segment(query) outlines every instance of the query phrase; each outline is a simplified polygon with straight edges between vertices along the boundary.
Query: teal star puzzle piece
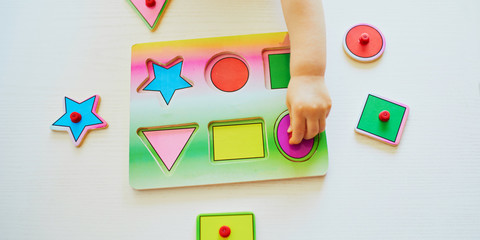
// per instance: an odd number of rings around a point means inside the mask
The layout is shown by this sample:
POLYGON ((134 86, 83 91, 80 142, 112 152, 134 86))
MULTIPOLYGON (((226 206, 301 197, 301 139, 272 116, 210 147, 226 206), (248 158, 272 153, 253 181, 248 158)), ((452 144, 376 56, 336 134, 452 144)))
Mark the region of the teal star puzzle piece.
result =
POLYGON ((154 79, 142 90, 149 91, 156 91, 160 92, 165 101, 168 106, 176 90, 192 87, 193 86, 180 76, 183 63, 183 61, 181 61, 168 68, 152 63, 154 74, 154 79))
POLYGON ((80 103, 73 100, 65 96, 65 114, 52 124, 51 129, 65 131, 69 132, 73 139, 75 145, 78 146, 80 145, 87 132, 92 129, 99 128, 103 128, 107 126, 107 124, 96 112, 98 103, 100 98, 97 94, 80 103), (78 122, 73 122, 71 118, 71 113, 75 112, 81 115, 81 120, 78 122))

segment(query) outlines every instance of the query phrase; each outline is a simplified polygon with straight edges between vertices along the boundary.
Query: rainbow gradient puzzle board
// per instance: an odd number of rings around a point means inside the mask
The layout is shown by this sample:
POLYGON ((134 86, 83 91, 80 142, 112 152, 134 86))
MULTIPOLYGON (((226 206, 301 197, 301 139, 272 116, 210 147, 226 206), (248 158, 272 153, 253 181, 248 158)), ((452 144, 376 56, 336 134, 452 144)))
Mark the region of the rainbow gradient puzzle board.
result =
POLYGON ((288 144, 289 115, 285 103, 286 89, 290 77, 289 66, 290 58, 288 33, 273 33, 137 44, 132 47, 131 80, 131 101, 129 174, 131 186, 136 189, 148 189, 293 178, 325 175, 328 167, 328 153, 325 133, 296 145, 288 144))

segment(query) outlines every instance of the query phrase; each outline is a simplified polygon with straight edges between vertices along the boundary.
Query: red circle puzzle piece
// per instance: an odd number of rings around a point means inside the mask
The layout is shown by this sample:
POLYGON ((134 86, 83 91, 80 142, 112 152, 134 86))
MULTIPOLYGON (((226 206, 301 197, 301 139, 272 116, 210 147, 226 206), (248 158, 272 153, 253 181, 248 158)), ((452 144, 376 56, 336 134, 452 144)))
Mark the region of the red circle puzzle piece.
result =
POLYGON ((385 41, 384 37, 380 31, 376 28, 370 25, 366 24, 360 24, 353 27, 346 33, 344 41, 344 48, 347 54, 356 60, 360 61, 365 62, 373 61, 377 59, 383 54, 385 47, 385 41))

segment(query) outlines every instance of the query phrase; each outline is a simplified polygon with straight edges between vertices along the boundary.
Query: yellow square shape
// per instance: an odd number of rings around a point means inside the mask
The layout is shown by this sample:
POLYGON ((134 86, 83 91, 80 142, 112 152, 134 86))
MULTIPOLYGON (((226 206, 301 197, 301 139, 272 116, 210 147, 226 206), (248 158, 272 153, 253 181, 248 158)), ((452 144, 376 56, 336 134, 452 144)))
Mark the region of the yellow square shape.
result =
POLYGON ((229 123, 229 125, 221 124, 223 125, 212 126, 213 158, 214 161, 231 160, 255 158, 261 158, 265 157, 263 126, 263 122, 253 123, 229 123))
POLYGON ((255 240, 255 232, 254 217, 253 213, 232 213, 230 214, 227 213, 223 214, 203 214, 198 216, 197 223, 197 240, 219 240, 223 239, 234 240, 255 240), (222 226, 228 226, 231 230, 230 235, 226 238, 222 238, 219 233, 219 231, 222 226))

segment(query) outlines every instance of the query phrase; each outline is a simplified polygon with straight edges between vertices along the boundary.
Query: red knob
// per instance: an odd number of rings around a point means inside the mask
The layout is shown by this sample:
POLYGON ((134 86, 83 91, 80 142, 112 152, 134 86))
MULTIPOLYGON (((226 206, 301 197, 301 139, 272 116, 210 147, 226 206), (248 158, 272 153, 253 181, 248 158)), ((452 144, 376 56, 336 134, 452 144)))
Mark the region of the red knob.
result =
POLYGON ((82 118, 81 114, 80 114, 77 112, 73 112, 70 114, 70 118, 72 122, 76 123, 80 122, 80 121, 82 118))
POLYGON ((388 111, 384 110, 385 111, 380 112, 379 117, 380 120, 384 122, 388 121, 390 118, 390 113, 388 111))
POLYGON ((156 5, 156 1, 154 0, 146 0, 146 6, 149 7, 154 7, 156 5))
POLYGON ((368 44, 369 42, 369 35, 366 33, 362 33, 359 39, 360 43, 363 45, 368 44))
POLYGON ((222 226, 219 231, 220 236, 225 238, 229 236, 230 236, 231 232, 231 229, 227 226, 222 226))

